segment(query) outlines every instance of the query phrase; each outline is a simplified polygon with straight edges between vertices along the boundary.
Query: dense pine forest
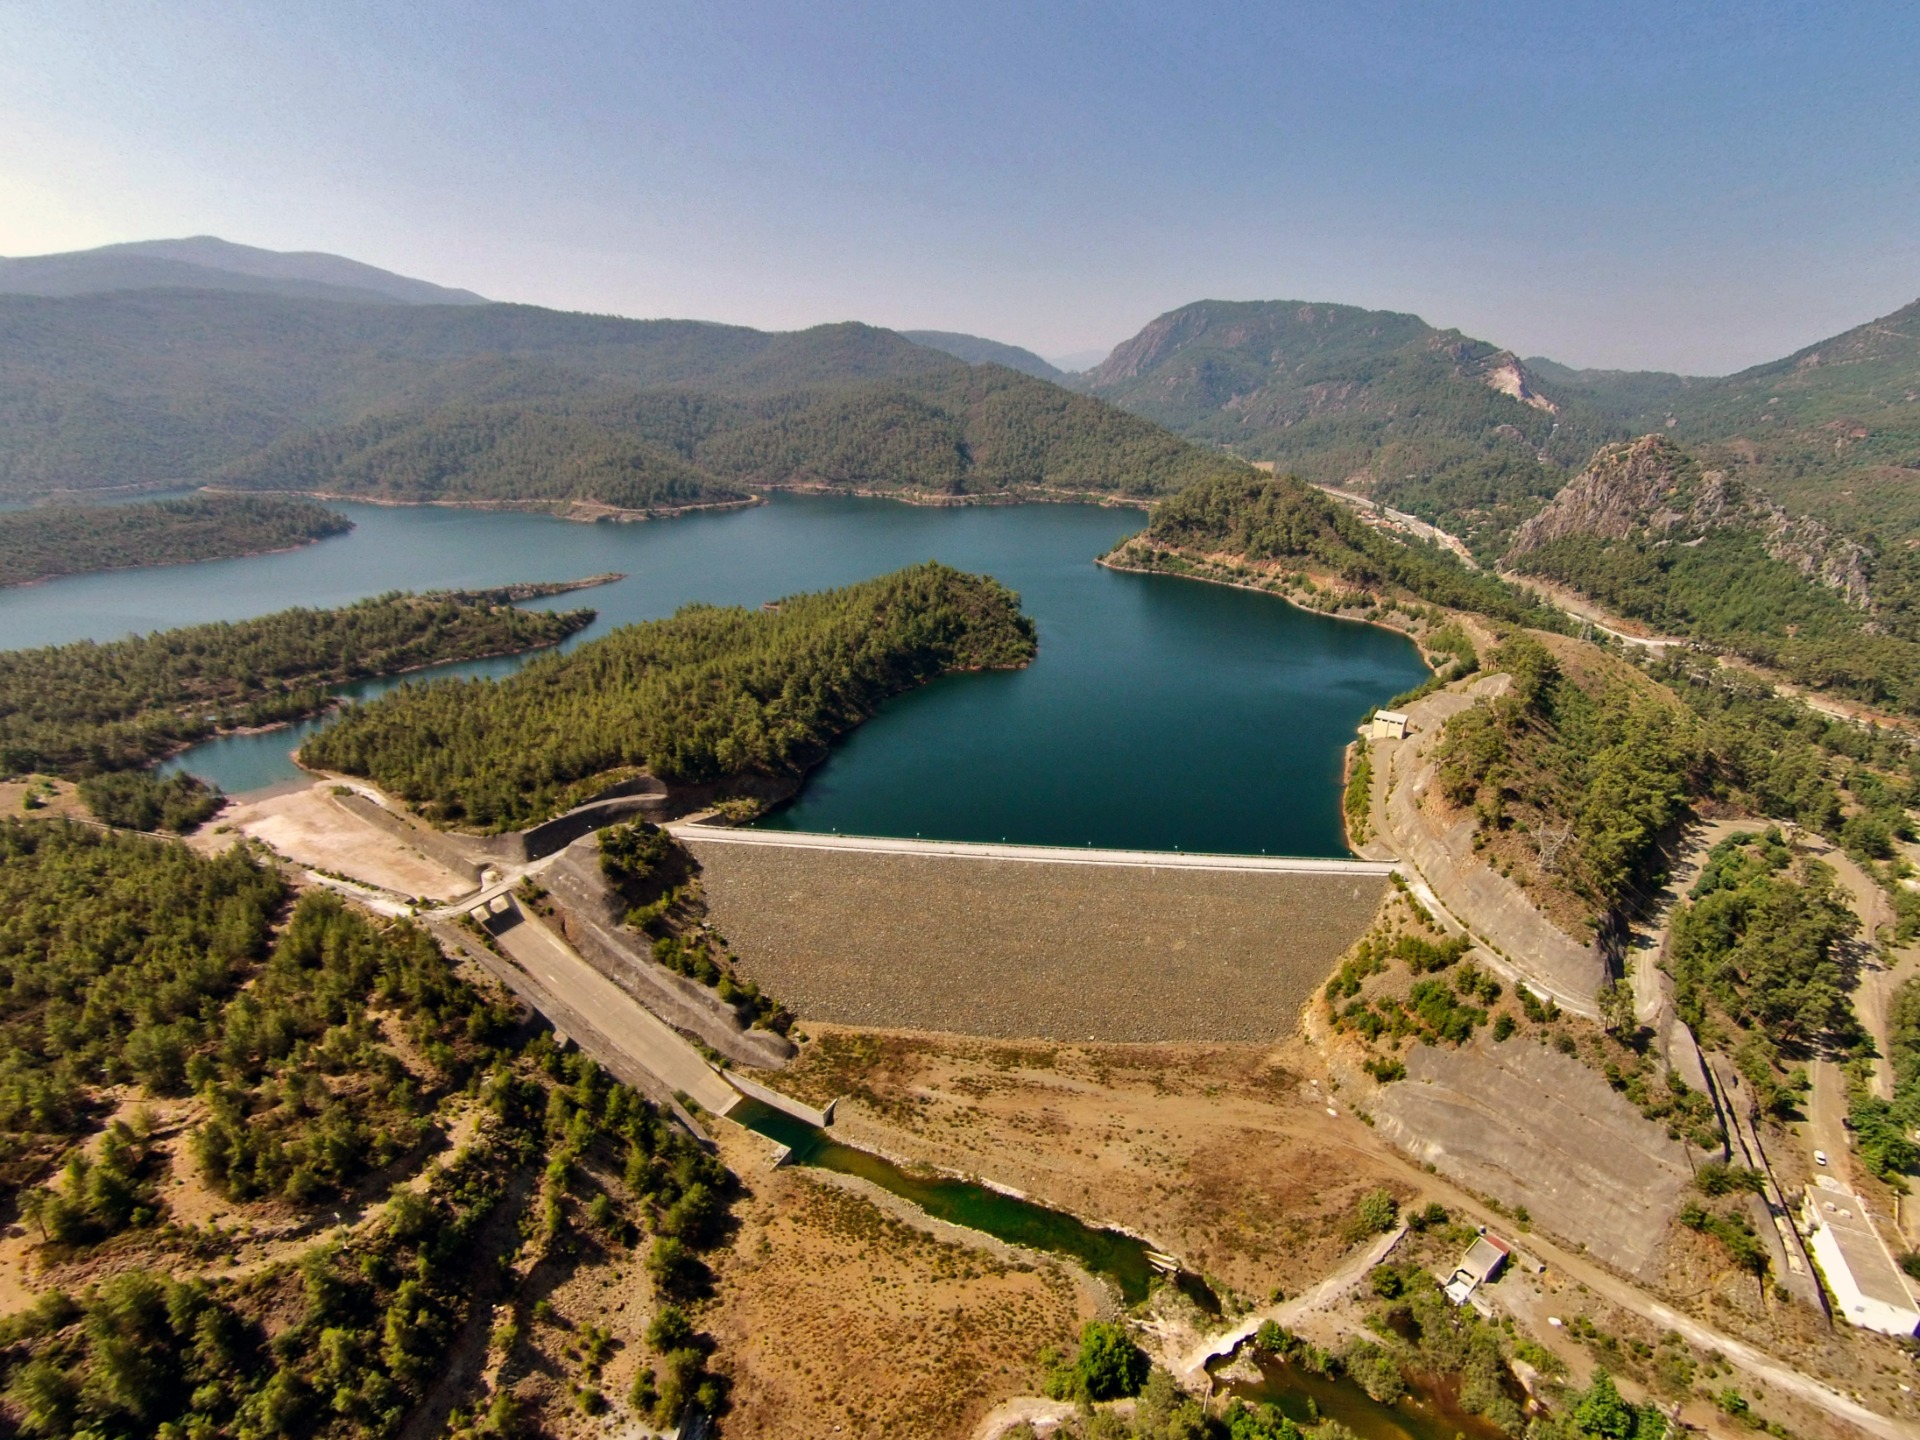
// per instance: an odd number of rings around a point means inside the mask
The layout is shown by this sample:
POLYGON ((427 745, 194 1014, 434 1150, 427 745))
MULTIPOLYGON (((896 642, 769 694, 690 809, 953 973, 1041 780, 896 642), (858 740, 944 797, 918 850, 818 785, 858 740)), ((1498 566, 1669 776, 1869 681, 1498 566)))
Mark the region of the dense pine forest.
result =
POLYGON ((1367 494, 1467 538, 1477 551, 1497 553, 1507 534, 1559 488, 1596 445, 1622 432, 1619 422, 1571 396, 1539 393, 1540 385, 1509 352, 1456 331, 1436 329, 1415 315, 1296 301, 1202 301, 1160 316, 1079 381, 1092 393, 1184 435, 1329 485, 1364 479, 1367 494))
POLYGON ((57 822, 3 821, 0 839, 0 1108, 6 1111, 0 1185, 24 1215, 40 1296, 0 1326, 0 1377, 9 1413, 29 1434, 125 1440, 221 1435, 389 1436, 421 1413, 434 1432, 506 1435, 540 1429, 543 1403, 600 1413, 609 1341, 556 1332, 547 1295, 559 1275, 632 1268, 652 1295, 653 1323, 623 1341, 637 1353, 624 1407, 655 1426, 670 1426, 689 1402, 717 1411, 725 1392, 707 1368, 710 1346, 679 1309, 705 1282, 700 1252, 722 1240, 733 1177, 649 1103, 527 1027, 510 997, 462 977, 430 935, 407 922, 377 922, 321 891, 288 908, 283 882, 239 848, 209 860, 179 846, 57 822), (570 1386, 514 1384, 552 1370, 545 1335, 590 1347, 570 1386), (205 1224, 173 1209, 198 1191, 218 1197, 223 1224, 205 1224), (491 1315, 498 1323, 469 1354, 454 1342, 491 1315), (262 1259, 234 1269, 235 1249, 253 1238, 262 1259))
POLYGON ((301 759, 313 767, 365 776, 421 808, 436 823, 493 831, 526 825, 564 809, 584 783, 627 767, 644 767, 669 783, 696 784, 747 776, 792 777, 817 760, 829 740, 859 722, 890 696, 946 671, 1024 665, 1035 653, 1034 629, 1012 594, 993 581, 929 563, 843 589, 788 598, 761 611, 689 605, 670 619, 625 627, 566 654, 539 658, 504 680, 446 680, 403 686, 352 710, 306 742, 301 759))
POLYGON ((317 713, 332 703, 330 688, 350 680, 554 644, 593 621, 591 609, 556 613, 519 609, 509 600, 572 586, 533 587, 491 592, 383 596, 335 610, 294 609, 252 620, 195 626, 117 641, 0 652, 0 773, 46 772, 73 775, 137 768, 224 728, 277 723, 317 713))
POLYGON ((264 553, 305 544, 352 529, 348 519, 311 501, 288 497, 203 495, 154 502, 104 506, 42 506, 0 513, 0 586, 105 569, 192 562, 264 553))
POLYGON ((149 291, 72 297, 0 296, 0 422, 10 441, 0 460, 0 496, 168 479, 418 500, 590 501, 639 510, 734 499, 746 485, 810 484, 965 495, 1022 490, 1143 496, 1166 494, 1231 462, 1122 411, 1015 369, 969 364, 876 327, 841 323, 783 335, 688 321, 637 321, 508 305, 359 306, 258 294, 149 291))

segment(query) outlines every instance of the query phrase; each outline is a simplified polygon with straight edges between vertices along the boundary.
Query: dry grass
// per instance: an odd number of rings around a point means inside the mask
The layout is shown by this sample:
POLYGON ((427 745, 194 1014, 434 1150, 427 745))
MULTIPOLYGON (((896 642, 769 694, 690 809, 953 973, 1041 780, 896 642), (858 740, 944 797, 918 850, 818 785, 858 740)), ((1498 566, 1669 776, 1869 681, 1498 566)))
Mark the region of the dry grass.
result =
POLYGON ((970 1040, 947 1036, 866 1034, 834 1028, 814 1035, 780 1085, 817 1100, 842 1095, 834 1126, 848 1143, 982 1177, 1094 1222, 1122 1224, 1243 1296, 1263 1299, 1277 1287, 1290 1294, 1335 1267, 1350 1247, 1343 1228, 1361 1193, 1384 1183, 1411 1198, 1403 1168, 1353 1143, 1345 1116, 1332 1116, 1318 1060, 1303 1043, 1276 1050, 1242 1046, 1053 1045, 970 1040))
POLYGON ((1387 882, 1374 876, 1211 872, 953 859, 695 843, 712 918, 733 944, 743 971, 810 1021, 994 1036, 1137 1042, 1269 1041, 1294 1032, 1301 1006, 1371 919, 1387 882))
POLYGON ((1057 1266, 1010 1263, 987 1250, 937 1238, 888 1214, 869 1199, 802 1170, 766 1171, 763 1142, 742 1136, 729 1141, 727 1158, 751 1188, 735 1209, 743 1224, 735 1245, 719 1263, 717 1295, 700 1320, 716 1337, 734 1385, 726 1432, 762 1438, 966 1436, 999 1398, 1036 1391, 1041 1379, 1040 1351, 1068 1343, 1091 1312, 1072 1281, 1057 1266))

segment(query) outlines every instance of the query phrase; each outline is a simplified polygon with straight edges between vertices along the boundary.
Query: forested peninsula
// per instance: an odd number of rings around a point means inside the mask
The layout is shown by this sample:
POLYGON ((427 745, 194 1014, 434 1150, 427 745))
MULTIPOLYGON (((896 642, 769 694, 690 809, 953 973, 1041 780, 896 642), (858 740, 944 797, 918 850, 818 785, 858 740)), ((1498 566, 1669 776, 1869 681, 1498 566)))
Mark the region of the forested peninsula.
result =
POLYGON ((594 610, 551 612, 518 609, 512 601, 576 589, 574 584, 517 586, 502 590, 414 595, 393 593, 332 610, 294 609, 251 620, 193 626, 105 643, 88 642, 0 653, 0 773, 43 772, 79 776, 140 767, 221 730, 279 723, 318 713, 332 703, 331 688, 348 681, 552 645, 592 623, 594 610))
POLYGON ((928 563, 843 589, 788 598, 758 611, 695 604, 669 619, 625 627, 564 655, 541 657, 505 680, 444 680, 400 687, 343 715, 304 744, 300 759, 311 767, 365 776, 416 806, 436 824, 501 831, 545 819, 579 798, 586 783, 629 768, 644 768, 671 785, 705 784, 749 777, 791 781, 824 754, 827 742, 865 718, 885 699, 946 671, 1023 666, 1036 654, 1035 631, 1014 594, 987 578, 928 563))
POLYGON ((145 503, 43 506, 0 513, 0 586, 92 571, 194 562, 259 554, 303 545, 350 530, 353 522, 311 500, 284 496, 199 495, 145 503))
POLYGON ((1560 615, 1491 573, 1473 570, 1437 546, 1403 543, 1371 528, 1346 508, 1295 477, 1244 470, 1198 482, 1156 507, 1147 531, 1122 543, 1103 560, 1114 568, 1195 574, 1220 579, 1248 578, 1291 581, 1303 597, 1322 594, 1308 577, 1316 573, 1386 598, 1407 598, 1505 621, 1555 629, 1560 615))

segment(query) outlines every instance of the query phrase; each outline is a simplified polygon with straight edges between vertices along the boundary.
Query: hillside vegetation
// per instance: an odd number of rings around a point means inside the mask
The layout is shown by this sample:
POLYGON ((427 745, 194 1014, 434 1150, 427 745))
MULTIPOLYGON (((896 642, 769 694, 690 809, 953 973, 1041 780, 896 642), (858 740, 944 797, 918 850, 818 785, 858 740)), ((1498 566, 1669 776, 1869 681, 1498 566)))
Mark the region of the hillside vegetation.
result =
POLYGON ((1295 478, 1248 471, 1198 483, 1159 505, 1145 534, 1114 552, 1116 561, 1150 568, 1167 566, 1170 557, 1224 555, 1255 565, 1278 564, 1328 572, 1359 588, 1534 625, 1555 626, 1559 617, 1495 576, 1467 568, 1453 554, 1433 546, 1404 544, 1367 526, 1349 509, 1295 478))
POLYGON ((1670 696, 1620 663, 1595 654, 1575 673, 1541 640, 1521 632, 1507 639, 1492 656, 1492 665, 1512 677, 1507 693, 1450 718, 1437 751, 1439 789, 1449 804, 1473 808, 1483 845, 1494 844, 1496 861, 1510 865, 1502 849, 1537 849, 1541 860, 1532 868, 1551 887, 1567 890, 1587 907, 1588 924, 1596 926, 1637 894, 1663 832, 1676 821, 1705 778, 1707 761, 1698 724, 1670 696))
POLYGON ((968 334, 927 330, 909 330, 899 332, 913 342, 948 354, 971 365, 995 364, 1046 380, 1061 383, 1067 374, 1037 354, 1025 348, 968 334))
POLYGON ((1920 300, 1894 312, 1775 360, 1726 377, 1701 378, 1638 372, 1573 371, 1551 366, 1556 384, 1634 430, 1661 429, 1784 505, 1861 529, 1891 525, 1908 534, 1920 518, 1920 503, 1912 494, 1911 476, 1920 462, 1920 300))
POLYGON ((1790 517, 1722 470, 1710 469, 1660 435, 1606 449, 1538 515, 1522 527, 1506 560, 1509 569, 1562 582, 1660 633, 1687 636, 1776 669, 1797 682, 1910 712, 1920 703, 1920 614, 1900 592, 1887 593, 1883 569, 1863 545, 1816 519, 1790 517))
POLYGON ((1566 472, 1617 431, 1617 424, 1538 380, 1511 353, 1405 314, 1293 301, 1235 302, 1205 301, 1160 316, 1081 381, 1090 392, 1178 432, 1321 483, 1350 484, 1468 539, 1478 551, 1497 552, 1512 529, 1564 482, 1566 472))
POLYGON ((551 645, 591 623, 591 609, 557 613, 518 609, 508 598, 569 587, 536 586, 501 592, 382 596, 335 610, 294 609, 252 620, 193 626, 105 643, 87 641, 41 649, 0 652, 0 775, 37 771, 74 775, 137 768, 225 728, 277 723, 318 713, 332 703, 331 688, 349 680, 551 645))
POLYGON ((680 1309, 706 1282, 699 1253, 723 1239, 733 1177, 649 1103, 523 1026, 512 1000, 463 977, 428 934, 406 922, 380 923, 317 891, 286 910, 283 882, 240 849, 210 860, 172 844, 95 832, 67 822, 0 821, 0 1105, 7 1113, 1 1183, 27 1224, 36 1298, 0 1326, 0 1369, 9 1423, 30 1434, 179 1440, 202 1435, 390 1436, 411 1422, 434 1433, 522 1434, 580 1409, 667 1428, 689 1403, 720 1409, 725 1391, 706 1369, 709 1345, 680 1309), (622 1337, 630 1383, 603 1394, 613 1336, 561 1330, 549 1295, 574 1274, 604 1285, 625 1274, 651 1321, 622 1337), (174 1211, 199 1193, 217 1197, 219 1226, 174 1211), (258 1257, 236 1268, 239 1246, 258 1257))
POLYGON ((1118 410, 1004 368, 951 365, 932 375, 901 381, 865 381, 762 398, 656 390, 569 400, 518 401, 386 414, 337 429, 298 432, 219 472, 220 483, 233 486, 367 495, 392 500, 585 500, 639 510, 741 501, 755 488, 802 486, 947 497, 1024 493, 1154 496, 1239 467, 1118 410))
POLYGON ((794 777, 820 758, 828 741, 865 718, 888 697, 946 671, 1023 665, 1035 654, 1034 630, 1014 595, 993 581, 929 563, 844 589, 789 598, 761 611, 694 605, 665 620, 624 627, 564 655, 539 658, 505 680, 444 680, 403 686, 351 710, 306 742, 300 758, 311 766, 364 776, 421 808, 436 823, 492 830, 521 827, 563 810, 595 776, 640 766, 672 784, 701 784, 748 777, 794 777))
POLYGON ((646 510, 737 497, 740 485, 801 483, 961 494, 1022 488, 1148 496, 1172 491, 1224 462, 1103 403, 999 366, 976 367, 876 327, 841 323, 783 335, 692 321, 638 321, 509 305, 343 304, 270 295, 158 289, 57 298, 0 294, 0 424, 10 440, 0 459, 0 496, 188 480, 417 499, 578 500, 646 510))
POLYGON ((0 513, 0 585, 107 569, 192 562, 264 553, 305 544, 352 529, 347 518, 309 501, 283 497, 194 496, 157 502, 102 506, 42 506, 0 513))

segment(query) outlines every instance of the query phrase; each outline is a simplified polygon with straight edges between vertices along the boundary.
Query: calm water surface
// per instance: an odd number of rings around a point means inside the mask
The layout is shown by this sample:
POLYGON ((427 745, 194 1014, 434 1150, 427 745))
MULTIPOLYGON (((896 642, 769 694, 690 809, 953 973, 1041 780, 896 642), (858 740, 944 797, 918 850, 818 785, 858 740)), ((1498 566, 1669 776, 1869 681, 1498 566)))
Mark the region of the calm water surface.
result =
POLYGON ((1264 1356, 1255 1356, 1262 1378, 1257 1382, 1234 1382, 1227 1386, 1230 1393, 1254 1403, 1276 1406, 1286 1417, 1302 1425, 1317 1424, 1321 1419, 1338 1420, 1362 1440, 1501 1440, 1505 1433, 1482 1417, 1463 1410, 1449 1387, 1411 1376, 1407 1396, 1390 1406, 1373 1400, 1358 1383, 1347 1377, 1333 1378, 1315 1375, 1299 1366, 1264 1356))
MULTIPOLYGON (((537 603, 547 608, 593 605, 601 619, 572 644, 619 624, 668 615, 688 601, 748 604, 860 580, 929 558, 992 575, 1020 593, 1040 632, 1040 658, 1024 672, 949 677, 895 700, 839 745, 796 801, 767 823, 793 828, 950 839, 1303 855, 1344 855, 1338 814, 1340 753, 1366 709, 1419 682, 1425 672, 1410 642, 1382 630, 1307 614, 1272 598, 1173 578, 1111 574, 1092 560, 1144 522, 1140 512, 1080 505, 922 509, 879 500, 785 497, 753 509, 636 525, 580 525, 544 517, 435 508, 340 505, 358 524, 352 533, 281 555, 76 577, 0 592, 0 646, 25 647, 252 616, 295 605, 333 606, 393 589, 471 588, 624 570, 622 583, 537 603)), ((213 741, 183 756, 183 767, 237 794, 298 775, 287 756, 305 730, 213 741)), ((517 660, 447 668, 452 673, 507 673, 517 660)), ((390 682, 369 682, 354 693, 376 694, 390 682)))

